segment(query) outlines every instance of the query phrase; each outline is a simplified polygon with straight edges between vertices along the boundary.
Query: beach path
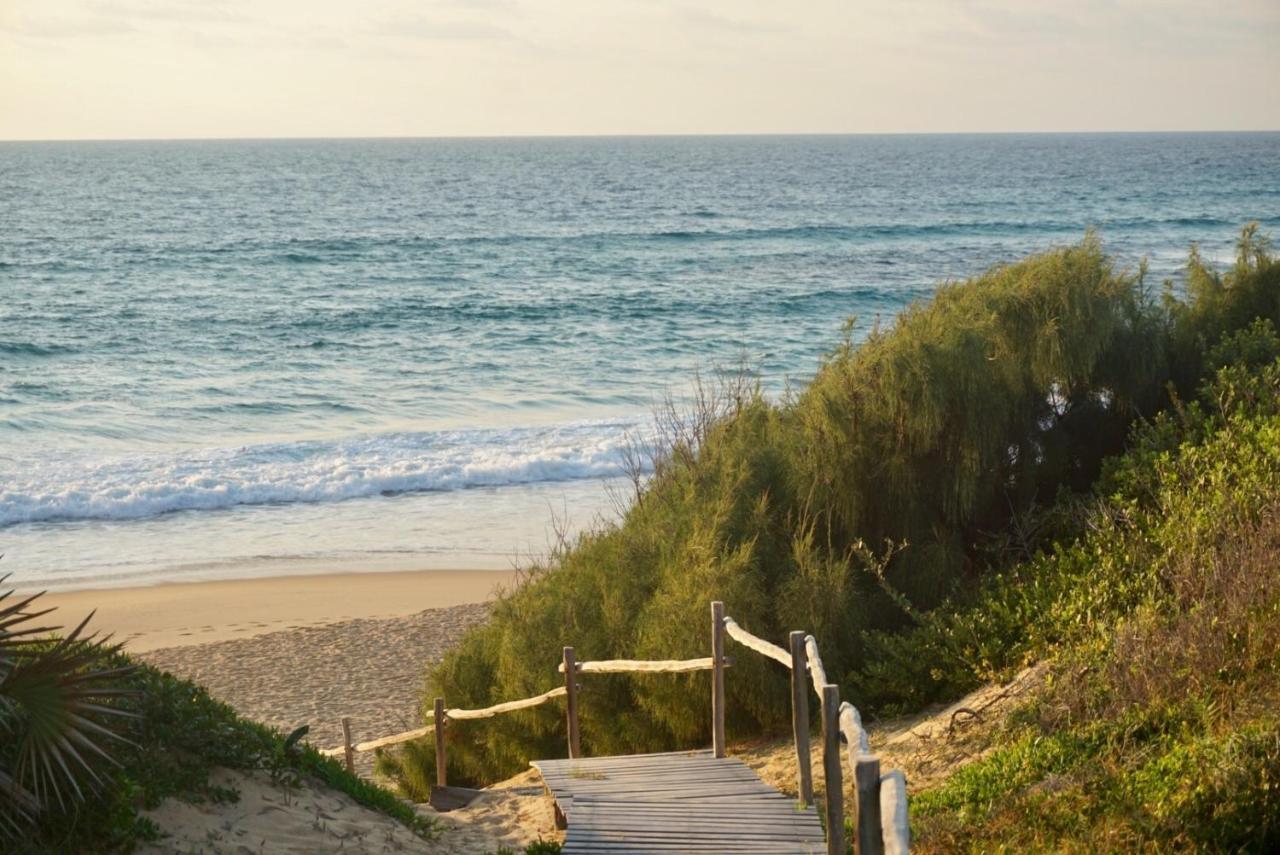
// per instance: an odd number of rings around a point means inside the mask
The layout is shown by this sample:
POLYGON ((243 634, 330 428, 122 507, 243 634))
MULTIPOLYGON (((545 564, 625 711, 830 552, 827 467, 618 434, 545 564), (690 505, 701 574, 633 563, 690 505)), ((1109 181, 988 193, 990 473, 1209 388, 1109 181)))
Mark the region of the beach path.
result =
POLYGON ((735 758, 715 758, 710 750, 579 759, 534 761, 568 826, 562 851, 568 855, 586 853, 697 852, 820 853, 826 850, 824 833, 815 808, 800 809, 795 801, 764 783, 751 769, 735 758))

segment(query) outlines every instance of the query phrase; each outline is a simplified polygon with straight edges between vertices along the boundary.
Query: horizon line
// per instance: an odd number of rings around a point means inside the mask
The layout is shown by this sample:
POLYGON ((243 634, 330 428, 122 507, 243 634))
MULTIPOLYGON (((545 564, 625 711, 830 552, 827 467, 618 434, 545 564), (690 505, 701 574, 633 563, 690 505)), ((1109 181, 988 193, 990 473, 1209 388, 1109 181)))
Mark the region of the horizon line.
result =
POLYGON ((1280 134, 1280 128, 1244 128, 1230 129, 1093 130, 1033 130, 955 131, 905 131, 733 132, 595 133, 474 134, 334 135, 121 137, 0 137, 0 143, 98 143, 121 142, 192 142, 353 141, 476 140, 629 139, 732 138, 867 137, 974 136, 1075 136, 1257 134, 1280 134))

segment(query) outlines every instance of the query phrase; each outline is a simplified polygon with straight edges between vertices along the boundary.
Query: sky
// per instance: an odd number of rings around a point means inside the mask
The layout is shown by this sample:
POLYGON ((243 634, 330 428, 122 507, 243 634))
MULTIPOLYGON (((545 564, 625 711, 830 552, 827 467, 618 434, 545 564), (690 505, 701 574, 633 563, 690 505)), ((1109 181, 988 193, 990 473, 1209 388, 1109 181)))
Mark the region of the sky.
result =
POLYGON ((323 137, 633 134, 1105 131, 1280 129, 1280 0, 635 0, 0 0, 0 139, 323 137))

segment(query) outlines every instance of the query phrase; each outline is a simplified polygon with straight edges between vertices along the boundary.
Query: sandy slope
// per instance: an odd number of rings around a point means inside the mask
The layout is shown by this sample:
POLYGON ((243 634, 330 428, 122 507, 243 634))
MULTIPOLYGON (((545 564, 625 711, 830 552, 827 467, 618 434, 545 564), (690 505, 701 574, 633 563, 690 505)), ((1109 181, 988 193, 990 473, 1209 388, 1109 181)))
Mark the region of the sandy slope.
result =
MULTIPOLYGON (((1042 683, 1046 668, 1039 666, 1023 671, 1007 684, 981 687, 953 704, 933 708, 912 716, 870 723, 868 733, 872 752, 880 757, 882 772, 900 768, 906 774, 909 792, 916 792, 933 786, 962 766, 983 756, 987 752, 992 730, 1002 724, 1006 715, 1042 683)), ((788 795, 797 793, 797 765, 792 741, 763 741, 730 749, 769 783, 788 795)), ((816 793, 824 792, 822 777, 821 740, 815 736, 811 743, 813 779, 816 793)), ((846 799, 851 802, 853 794, 850 776, 845 774, 846 799)))
MULTIPOLYGON (((204 685, 215 698, 228 702, 243 715, 287 731, 306 723, 311 729, 307 740, 320 749, 342 745, 341 718, 350 717, 355 743, 421 727, 420 708, 426 668, 460 640, 467 628, 485 619, 489 607, 484 603, 423 611, 409 616, 382 619, 360 619, 276 632, 245 639, 149 651, 140 655, 144 661, 204 685)), ((372 770, 372 754, 359 754, 358 770, 367 775, 372 770)))
POLYGON ((271 782, 264 773, 246 774, 221 769, 214 774, 213 783, 239 791, 240 799, 234 803, 193 805, 170 799, 146 815, 161 828, 163 838, 139 850, 144 853, 204 853, 208 855, 258 855, 262 853, 434 853, 438 855, 488 855, 503 846, 519 849, 541 837, 555 838, 551 800, 523 777, 486 793, 466 809, 438 815, 428 807, 419 807, 419 812, 436 820, 436 833, 429 839, 421 839, 396 820, 361 806, 344 794, 313 784, 289 790, 271 782))

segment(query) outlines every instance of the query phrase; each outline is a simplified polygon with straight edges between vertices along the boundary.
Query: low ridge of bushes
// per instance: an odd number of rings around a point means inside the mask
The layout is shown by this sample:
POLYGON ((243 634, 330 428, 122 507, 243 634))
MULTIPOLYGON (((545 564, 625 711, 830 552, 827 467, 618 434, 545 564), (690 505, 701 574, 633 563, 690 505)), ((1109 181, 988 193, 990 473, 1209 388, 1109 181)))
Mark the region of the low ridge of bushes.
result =
MULTIPOLYGON (((693 417, 667 417, 664 443, 653 455, 653 474, 622 520, 582 535, 496 604, 492 621, 475 629, 429 676, 426 696, 443 695, 451 706, 473 707, 541 693, 554 685, 561 646, 574 644, 580 658, 679 658, 706 655, 709 600, 718 599, 751 631, 776 638, 801 627, 818 636, 831 676, 868 712, 906 710, 956 693, 1057 639, 1045 606, 1080 576, 1047 574, 1045 562, 1075 560, 1086 576, 1101 557, 1070 552, 1095 521, 1088 508, 1123 483, 1137 491, 1145 471, 1132 456, 1159 455, 1187 440, 1172 424, 1194 424, 1202 405, 1187 405, 1221 364, 1248 375, 1268 351, 1274 330, 1253 321, 1280 322, 1280 270, 1255 228, 1243 231, 1235 266, 1215 273, 1192 251, 1183 295, 1152 290, 1143 271, 1119 271, 1094 237, 941 288, 932 300, 909 307, 892 325, 835 347, 808 388, 775 404, 746 384, 727 382, 702 395, 693 417), (1134 444, 1133 424, 1152 423, 1134 444)), ((593 679, 581 707, 582 741, 588 754, 660 750, 705 743, 710 719, 704 680, 694 675, 593 679)), ((550 705, 492 722, 457 723, 451 732, 451 776, 479 783, 522 770, 530 757, 562 754, 564 738, 560 709, 550 705)), ((728 686, 731 737, 785 730, 786 682, 769 664, 747 656, 738 662, 728 686)), ((382 768, 407 781, 431 759, 428 745, 382 758, 382 768)), ((1119 614, 1142 599, 1135 579, 1107 592, 1119 614)))

